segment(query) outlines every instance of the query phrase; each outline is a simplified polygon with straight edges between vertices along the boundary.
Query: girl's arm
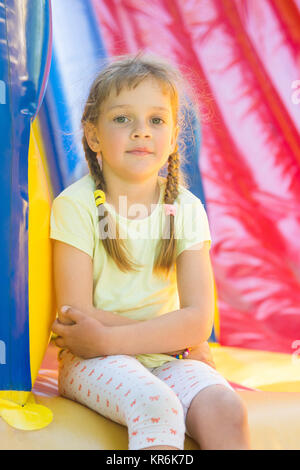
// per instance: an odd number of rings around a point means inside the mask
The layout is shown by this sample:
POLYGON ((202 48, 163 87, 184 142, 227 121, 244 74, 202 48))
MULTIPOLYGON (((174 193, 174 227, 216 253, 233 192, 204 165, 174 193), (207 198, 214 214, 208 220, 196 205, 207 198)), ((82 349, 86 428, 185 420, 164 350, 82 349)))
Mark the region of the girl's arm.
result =
MULTIPOLYGON (((102 309, 98 309, 94 307, 81 312, 94 318, 100 322, 105 326, 113 327, 114 326, 128 325, 141 322, 142 320, 131 319, 127 317, 122 316, 113 312, 107 311, 102 309)), ((61 323, 66 324, 72 324, 62 316, 61 316, 59 311, 58 316, 61 323)), ((183 353, 184 349, 182 349, 165 353, 171 355, 175 355, 183 353)), ((195 350, 197 347, 193 347, 195 350)), ((199 349, 200 344, 198 348, 199 349)), ((190 346, 185 346, 188 347, 190 346)))
MULTIPOLYGON (((134 323, 138 323, 142 320, 136 320, 121 316, 115 313, 100 309, 93 308, 88 312, 85 313, 89 315, 99 321, 106 326, 112 326, 129 325, 134 323)), ((187 359, 199 360, 198 361, 204 362, 211 366, 215 368, 215 366, 208 342, 204 342, 194 346, 186 345, 186 347, 191 347, 192 349, 187 359)), ((175 355, 182 354, 186 348, 173 351, 164 353, 170 355, 175 355)), ((72 323, 67 320, 59 314, 58 316, 61 323, 68 324, 72 323)))
POLYGON ((215 298, 214 297, 214 285, 212 269, 209 254, 209 242, 201 244, 201 249, 197 249, 198 245, 183 251, 177 258, 177 282, 180 305, 180 309, 149 320, 129 325, 118 326, 110 329, 110 345, 108 354, 125 354, 162 353, 182 349, 190 345, 195 345, 207 341, 211 333, 213 323, 215 298))
MULTIPOLYGON (((175 355, 182 354, 187 347, 191 347, 191 350, 187 359, 191 359, 200 361, 205 363, 214 368, 216 368, 212 354, 208 343, 209 342, 205 341, 194 346, 188 345, 183 349, 178 350, 164 353, 170 355, 175 355)), ((121 316, 115 313, 95 308, 92 316, 107 326, 117 326, 136 323, 140 322, 142 320, 136 320, 121 316)))
POLYGON ((153 353, 167 353, 174 350, 183 349, 189 344, 198 344, 207 340, 211 333, 211 324, 209 312, 201 311, 197 308, 192 306, 180 309, 163 315, 153 319, 129 325, 125 325, 116 327, 108 327, 107 348, 107 355, 125 354, 130 355, 153 353))
POLYGON ((100 309, 96 309, 93 305, 93 260, 88 254, 66 243, 56 240, 52 240, 53 246, 53 263, 55 290, 55 298, 59 321, 65 325, 71 322, 60 314, 61 307, 65 305, 69 305, 81 312, 98 320, 105 326, 119 326, 139 323, 140 321, 121 316, 115 313, 100 309))
MULTIPOLYGON (((133 326, 134 327, 145 324, 145 321, 132 320, 110 312, 102 311, 96 311, 93 306, 93 271, 92 258, 82 251, 68 244, 53 239, 54 245, 53 249, 54 255, 54 273, 56 301, 58 312, 63 305, 72 305, 72 307, 88 315, 94 316, 104 323, 112 322, 118 325, 122 322, 122 326, 117 326, 116 329, 133 326)), ((182 350, 191 345, 199 343, 194 341, 189 342, 187 336, 182 344, 173 346, 166 350, 162 351, 161 347, 164 342, 163 340, 157 353, 182 350)), ((180 264, 183 268, 185 263, 179 262, 177 271, 179 274, 179 280, 182 279, 180 264)), ((184 291, 180 286, 182 281, 179 284, 179 293, 184 291)), ((185 299, 181 293, 181 305, 185 299)), ((177 259, 182 259, 184 251, 177 259)), ((151 321, 161 320, 158 318, 151 321)), ((188 279, 186 273, 184 278, 188 279)), ((150 353, 154 352, 152 347, 150 353)), ((115 330, 115 328, 107 327, 109 328, 115 330)))

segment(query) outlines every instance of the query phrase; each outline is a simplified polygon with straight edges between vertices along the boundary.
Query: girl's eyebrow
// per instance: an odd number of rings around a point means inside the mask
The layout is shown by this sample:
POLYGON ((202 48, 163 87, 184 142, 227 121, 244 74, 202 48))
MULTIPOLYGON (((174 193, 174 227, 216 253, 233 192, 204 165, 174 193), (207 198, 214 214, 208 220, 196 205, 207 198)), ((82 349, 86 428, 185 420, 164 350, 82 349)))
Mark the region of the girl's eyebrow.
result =
MULTIPOLYGON (((108 107, 108 111, 109 111, 116 108, 132 108, 132 106, 128 104, 129 105, 126 104, 122 105, 116 105, 109 108, 108 107)), ((154 106, 152 107, 151 108, 151 109, 155 109, 167 112, 169 113, 170 112, 167 108, 158 106, 154 106)))

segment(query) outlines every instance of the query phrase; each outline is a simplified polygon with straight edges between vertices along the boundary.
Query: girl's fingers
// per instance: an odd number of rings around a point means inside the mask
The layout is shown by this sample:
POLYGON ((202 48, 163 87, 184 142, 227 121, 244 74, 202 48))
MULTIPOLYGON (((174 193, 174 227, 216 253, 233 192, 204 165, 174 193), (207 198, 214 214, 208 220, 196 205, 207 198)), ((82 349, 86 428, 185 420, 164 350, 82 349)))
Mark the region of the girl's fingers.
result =
POLYGON ((64 342, 62 337, 57 337, 55 340, 55 342, 56 346, 61 348, 64 347, 64 342))
POLYGON ((62 324, 71 326, 70 325, 76 324, 74 322, 64 315, 60 313, 58 313, 58 321, 62 324))
POLYGON ((54 333, 59 336, 62 331, 61 329, 61 325, 62 325, 58 319, 56 319, 52 325, 51 330, 52 328, 53 333, 54 333))
POLYGON ((83 320, 85 319, 86 315, 77 309, 72 308, 74 307, 67 306, 63 306, 61 309, 62 315, 63 313, 63 318, 67 319, 73 323, 78 323, 83 320))
POLYGON ((52 331, 58 336, 64 336, 67 332, 70 327, 70 325, 62 323, 59 319, 56 319, 52 325, 52 331))

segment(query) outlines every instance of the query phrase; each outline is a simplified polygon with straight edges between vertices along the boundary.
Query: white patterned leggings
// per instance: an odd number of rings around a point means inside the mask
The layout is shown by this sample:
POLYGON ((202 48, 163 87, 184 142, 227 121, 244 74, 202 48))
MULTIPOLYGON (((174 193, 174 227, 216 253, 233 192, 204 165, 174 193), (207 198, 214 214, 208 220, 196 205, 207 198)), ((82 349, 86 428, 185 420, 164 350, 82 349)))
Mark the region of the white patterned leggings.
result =
POLYGON ((137 450, 148 447, 164 445, 173 446, 179 449, 184 449, 185 432, 189 435, 185 427, 186 415, 192 400, 199 391, 211 385, 222 384, 233 390, 229 383, 213 368, 202 362, 189 359, 170 361, 159 367, 147 368, 133 356, 123 355, 105 356, 84 360, 73 355, 67 350, 61 350, 59 356, 59 392, 62 396, 77 401, 104 416, 128 428, 129 450, 137 450))

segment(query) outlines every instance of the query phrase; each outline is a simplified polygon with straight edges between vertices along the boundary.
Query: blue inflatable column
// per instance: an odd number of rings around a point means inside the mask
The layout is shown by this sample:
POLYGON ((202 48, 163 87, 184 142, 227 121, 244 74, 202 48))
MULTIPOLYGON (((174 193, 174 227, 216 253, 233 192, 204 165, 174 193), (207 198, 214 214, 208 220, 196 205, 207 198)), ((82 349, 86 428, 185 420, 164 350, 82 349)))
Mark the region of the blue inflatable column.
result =
POLYGON ((0 199, 1 211, 0 234, 0 257, 1 261, 0 274, 1 303, 0 326, 0 390, 31 391, 31 381, 29 347, 28 277, 28 152, 31 120, 35 118, 44 94, 50 65, 51 51, 51 7, 50 0, 7 0, 0 2, 0 134, 1 141, 0 176, 0 199))

